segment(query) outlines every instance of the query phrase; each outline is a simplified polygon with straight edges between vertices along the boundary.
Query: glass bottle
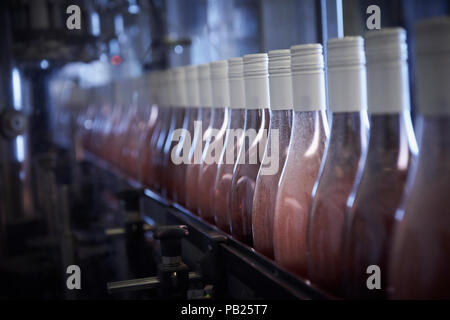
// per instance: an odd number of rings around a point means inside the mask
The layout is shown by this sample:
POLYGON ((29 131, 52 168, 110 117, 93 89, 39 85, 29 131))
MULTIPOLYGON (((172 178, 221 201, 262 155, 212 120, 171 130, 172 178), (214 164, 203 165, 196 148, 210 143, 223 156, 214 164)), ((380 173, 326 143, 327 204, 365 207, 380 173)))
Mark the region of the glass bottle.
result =
POLYGON ((332 39, 327 42, 328 56, 328 83, 329 105, 331 113, 331 130, 318 180, 313 191, 313 200, 311 204, 308 221, 307 236, 307 268, 309 280, 336 295, 341 295, 341 269, 343 242, 344 218, 347 200, 352 189, 361 156, 365 149, 368 124, 367 113, 367 97, 364 40, 360 37, 346 37, 338 39, 332 39))
POLYGON ((185 69, 182 67, 176 67, 170 71, 172 86, 170 90, 172 111, 172 116, 168 133, 164 146, 164 158, 163 156, 164 173, 163 182, 164 180, 163 191, 163 195, 169 200, 175 200, 174 191, 174 187, 176 183, 174 175, 175 168, 178 164, 174 163, 173 151, 178 142, 174 139, 175 135, 182 126, 184 121, 184 116, 187 102, 185 86, 185 69))
POLYGON ((81 142, 85 151, 92 152, 92 143, 91 145, 93 131, 93 127, 98 109, 96 105, 92 101, 92 89, 87 87, 84 91, 86 103, 86 110, 85 115, 81 118, 82 124, 81 142))
POLYGON ((122 111, 121 118, 117 126, 116 136, 117 142, 117 147, 114 159, 116 168, 123 174, 126 168, 124 162, 124 150, 127 146, 128 141, 127 132, 128 134, 129 125, 133 118, 136 110, 134 80, 131 79, 121 80, 124 92, 122 104, 122 111))
POLYGON ((176 128, 173 134, 172 139, 174 142, 173 146, 170 152, 171 164, 170 169, 172 177, 171 187, 172 193, 172 201, 177 203, 183 205, 181 200, 184 199, 185 193, 184 187, 185 185, 185 166, 189 153, 190 136, 187 132, 189 128, 189 124, 192 118, 196 116, 196 112, 189 102, 189 94, 191 87, 189 84, 191 83, 191 70, 196 70, 189 67, 182 67, 183 73, 183 78, 179 85, 180 94, 182 94, 182 98, 178 104, 184 109, 183 118, 180 126, 176 128))
POLYGON ((231 219, 230 223, 232 236, 246 244, 251 246, 253 241, 252 230, 252 211, 254 191, 256 179, 261 163, 267 140, 267 133, 270 119, 269 102, 268 59, 267 54, 253 54, 245 55, 243 59, 244 69, 244 76, 246 107, 243 141, 238 154, 238 160, 234 166, 231 186, 229 214, 228 215, 231 219))
POLYGON ((170 105, 171 89, 171 85, 169 77, 169 70, 166 70, 161 73, 160 80, 160 104, 161 114, 158 131, 152 136, 150 156, 150 164, 151 162, 150 170, 147 175, 147 181, 151 188, 156 192, 162 194, 163 192, 164 174, 165 170, 164 157, 164 146, 168 135, 173 113, 173 109, 170 105))
POLYGON ((114 113, 111 120, 111 133, 109 139, 111 143, 106 146, 112 146, 105 149, 107 153, 105 158, 110 160, 109 161, 112 165, 117 168, 120 164, 119 160, 120 156, 122 142, 125 124, 127 123, 129 114, 128 109, 127 101, 129 102, 128 98, 129 94, 129 86, 127 81, 123 80, 118 80, 115 85, 115 89, 116 93, 115 98, 114 113))
POLYGON ((109 127, 111 122, 111 112, 112 106, 106 103, 104 103, 100 100, 101 92, 104 90, 100 87, 94 87, 90 89, 90 105, 94 111, 94 115, 91 132, 90 139, 90 148, 92 153, 101 158, 105 158, 107 150, 101 148, 108 135, 109 131, 109 127))
POLYGON ((136 179, 138 175, 137 169, 139 168, 137 161, 137 159, 133 159, 133 154, 136 149, 136 145, 138 141, 138 135, 139 113, 141 108, 143 108, 141 96, 142 92, 143 93, 140 89, 141 83, 141 77, 139 77, 131 80, 132 88, 132 96, 130 110, 130 118, 125 132, 124 137, 121 155, 122 170, 128 177, 136 179))
POLYGON ((275 261, 283 267, 301 276, 306 276, 306 236, 308 213, 311 200, 313 187, 318 175, 328 133, 328 125, 326 115, 326 101, 324 75, 324 62, 321 44, 294 45, 291 49, 291 63, 293 106, 294 110, 291 136, 286 161, 279 182, 275 209, 273 237, 275 261))
POLYGON ((236 163, 238 154, 242 141, 243 131, 245 119, 245 92, 243 74, 243 59, 239 57, 237 58, 232 58, 228 60, 228 78, 230 101, 230 107, 228 111, 228 123, 224 141, 224 147, 218 163, 215 183, 213 204, 214 214, 214 218, 216 226, 225 232, 230 233, 230 220, 228 216, 229 206, 229 198, 234 165, 236 163))
POLYGON ((404 196, 396 213, 396 230, 391 258, 389 282, 390 297, 394 299, 450 299, 450 249, 449 245, 450 223, 450 197, 448 196, 450 188, 450 92, 450 18, 436 18, 420 22, 416 28, 416 46, 417 68, 416 78, 418 117, 416 122, 419 152, 414 158, 407 180, 404 196))
POLYGON ((176 200, 180 205, 185 206, 186 202, 186 174, 190 159, 190 152, 193 141, 195 126, 194 128, 195 122, 198 118, 200 101, 199 95, 198 72, 198 68, 195 66, 187 66, 186 69, 186 86, 185 84, 188 109, 187 107, 183 127, 183 132, 180 138, 177 151, 177 156, 181 161, 175 169, 176 184, 175 189, 176 200))
POLYGON ((394 216, 402 195, 412 155, 417 148, 409 111, 410 106, 408 78, 406 34, 402 28, 383 28, 382 30, 370 32, 366 35, 367 76, 368 92, 368 110, 370 118, 370 132, 367 153, 362 156, 361 161, 363 165, 359 167, 355 187, 349 197, 347 204, 342 272, 346 296, 354 298, 385 298, 388 272, 388 255, 393 233, 394 216), (368 276, 366 269, 372 265, 380 266, 381 273, 381 290, 369 290, 366 283, 368 276))
POLYGON ((123 109, 115 104, 114 98, 115 92, 114 93, 115 86, 114 82, 107 85, 107 92, 104 93, 103 96, 105 103, 104 105, 107 117, 105 120, 105 123, 101 132, 100 142, 103 146, 103 153, 98 155, 105 160, 110 161, 109 155, 111 152, 110 147, 108 148, 105 146, 111 146, 110 142, 112 131, 114 127, 118 122, 123 109))
POLYGON ((193 143, 189 153, 189 165, 186 171, 185 187, 186 195, 185 207, 194 214, 198 214, 198 183, 199 171, 202 158, 202 151, 210 133, 212 114, 212 94, 210 72, 210 68, 209 64, 203 64, 198 66, 199 88, 199 96, 201 108, 197 118, 198 122, 197 130, 194 131, 193 143))
POLYGON ((214 223, 214 208, 213 210, 214 201, 215 181, 217 173, 217 167, 223 147, 223 142, 228 122, 229 91, 227 75, 228 71, 228 65, 226 60, 222 60, 210 63, 211 86, 212 92, 212 102, 211 125, 208 129, 210 133, 205 142, 202 158, 199 170, 198 183, 198 214, 206 221, 210 223, 214 223))
MULTIPOLYGON (((139 136, 139 145, 140 147, 138 151, 140 179, 139 181, 146 187, 151 187, 151 182, 154 178, 153 173, 153 165, 151 156, 155 144, 154 142, 159 134, 161 129, 162 115, 162 108, 160 102, 159 84, 160 72, 156 71, 148 73, 148 79, 147 83, 149 91, 149 94, 144 97, 146 108, 144 109, 145 113, 142 117, 143 120, 141 132, 139 136)), ((144 90, 147 88, 141 88, 144 90)))
POLYGON ((258 173, 253 201, 252 219, 253 239, 254 249, 272 259, 274 258, 273 239, 274 215, 278 185, 281 174, 287 155, 291 132, 292 124, 292 105, 293 107, 290 49, 286 50, 274 50, 268 52, 269 62, 268 61, 269 77, 270 103, 270 121, 267 144, 265 150, 261 166, 258 173))

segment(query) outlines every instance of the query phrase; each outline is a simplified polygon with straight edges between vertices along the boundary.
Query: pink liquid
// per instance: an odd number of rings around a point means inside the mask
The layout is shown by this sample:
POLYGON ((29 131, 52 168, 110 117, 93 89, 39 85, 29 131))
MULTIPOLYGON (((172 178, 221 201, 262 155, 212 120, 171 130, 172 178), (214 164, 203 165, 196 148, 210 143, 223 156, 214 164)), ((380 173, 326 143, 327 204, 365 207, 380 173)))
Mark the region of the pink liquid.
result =
POLYGON ((248 134, 250 129, 256 130, 256 138, 251 142, 248 136, 244 136, 244 140, 239 152, 238 161, 235 165, 232 180, 230 198, 230 208, 229 217, 231 217, 231 232, 233 237, 251 246, 253 241, 252 230, 252 215, 253 199, 256 179, 262 159, 262 154, 266 144, 266 140, 263 137, 267 135, 270 118, 270 109, 258 109, 256 110, 246 110, 245 125, 244 132, 248 134))
POLYGON ((354 112, 352 113, 335 113, 332 117, 331 133, 318 182, 312 202, 308 221, 307 240, 307 252, 308 274, 311 281, 334 294, 341 294, 341 270, 343 243, 344 220, 347 200, 353 187, 359 163, 366 140, 365 112, 354 112))
POLYGON ((139 123, 138 122, 137 142, 134 149, 133 148, 132 153, 131 166, 133 163, 137 164, 137 175, 135 178, 142 183, 145 184, 146 181, 144 177, 147 174, 146 167, 148 165, 150 150, 150 144, 151 138, 155 130, 158 118, 159 109, 157 105, 148 105, 141 109, 138 115, 139 123))
POLYGON ((450 275, 448 271, 450 267, 450 199, 449 195, 450 185, 450 135, 448 134, 450 126, 450 116, 446 115, 438 116, 420 116, 417 125, 417 133, 420 151, 418 156, 414 157, 407 183, 405 195, 396 216, 397 222, 390 267, 389 287, 392 299, 450 299, 450 275))
POLYGON ((147 187, 152 188, 153 172, 153 166, 152 159, 151 155, 154 149, 155 145, 156 136, 160 136, 159 135, 161 128, 161 123, 163 120, 163 108, 159 107, 155 104, 150 107, 150 113, 145 128, 142 132, 140 138, 142 141, 140 142, 141 148, 139 151, 140 175, 140 179, 141 183, 147 187))
MULTIPOLYGON (((263 162, 262 168, 266 162, 267 157, 278 153, 278 157, 270 160, 277 163, 278 169, 272 174, 263 175, 261 169, 257 177, 254 197, 253 202, 252 221, 253 225, 253 243, 256 250, 268 257, 274 259, 273 238, 274 215, 278 188, 278 184, 288 152, 292 123, 292 110, 271 110, 269 135, 263 162), (274 145, 279 151, 272 150, 272 134, 277 135, 278 143, 274 145), (278 129, 278 133, 274 132, 278 129)), ((271 162, 272 167, 276 166, 271 162)))
POLYGON ((136 145, 138 141, 138 123, 139 125, 138 112, 140 107, 137 103, 133 103, 133 104, 129 111, 130 117, 126 128, 123 137, 123 141, 121 153, 120 158, 120 165, 123 172, 128 176, 134 178, 138 177, 138 169, 139 167, 137 162, 132 163, 133 154, 131 153, 136 149, 136 145))
POLYGON ((214 203, 215 181, 217 173, 217 169, 220 156, 222 152, 223 143, 228 122, 228 110, 225 108, 212 108, 211 133, 215 130, 216 134, 211 134, 206 142, 202 158, 202 161, 199 168, 198 187, 199 197, 197 197, 198 203, 198 215, 210 223, 214 223, 214 203), (215 141, 222 141, 222 145, 216 149, 214 146, 215 141), (208 163, 207 157, 214 158, 210 160, 212 163, 208 163))
MULTIPOLYGON (((230 217, 228 217, 229 208, 230 204, 229 201, 234 165, 236 163, 238 154, 242 141, 242 132, 234 131, 238 134, 235 136, 228 131, 225 137, 224 148, 218 165, 214 191, 214 212, 215 224, 222 230, 230 234, 230 217), (226 145, 233 153, 231 157, 227 162, 226 145)), ((228 130, 244 129, 245 117, 245 109, 229 109, 229 116, 230 120, 228 124, 228 130)))
POLYGON ((371 115, 370 138, 365 163, 361 166, 357 175, 360 179, 359 184, 350 197, 354 199, 352 205, 347 209, 344 250, 344 259, 342 265, 346 295, 353 298, 385 298, 386 294, 388 271, 388 257, 392 242, 394 219, 395 213, 402 196, 412 154, 412 150, 416 144, 412 129, 409 112, 389 115, 371 115), (368 276, 366 270, 369 265, 379 265, 381 272, 381 290, 368 290, 366 283, 368 276))
POLYGON ((306 276, 306 237, 308 213, 312 198, 311 194, 318 175, 328 134, 328 126, 325 111, 299 112, 294 112, 291 138, 287 156, 282 174, 280 178, 275 209, 273 239, 275 261, 283 267, 301 276, 306 276))
POLYGON ((202 108, 198 119, 202 125, 201 130, 194 133, 193 143, 191 147, 189 159, 190 164, 186 170, 186 174, 185 183, 186 200, 185 202, 186 208, 195 214, 198 214, 198 181, 201 158, 201 154, 204 147, 205 142, 208 138, 209 133, 208 129, 211 124, 211 108, 202 108), (200 158, 196 164, 195 149, 199 148, 200 158))
POLYGON ((170 200, 174 200, 175 186, 176 181, 174 175, 176 164, 172 160, 172 151, 177 143, 173 138, 174 131, 181 128, 184 120, 185 108, 176 107, 172 109, 172 118, 170 123, 170 127, 168 133, 167 138, 164 145, 164 153, 163 160, 164 172, 162 193, 170 200))
MULTIPOLYGON (((188 147, 191 143, 190 139, 194 134, 194 121, 197 116, 197 109, 193 108, 186 108, 186 110, 182 127, 185 130, 183 134, 180 138, 179 145, 184 147, 182 148, 177 148, 176 155, 181 158, 185 157, 188 158, 190 148, 188 147)), ((181 205, 185 205, 185 181, 187 165, 188 164, 182 163, 175 165, 173 174, 174 178, 174 198, 173 200, 181 205)))
POLYGON ((159 193, 163 194, 164 177, 165 169, 167 165, 164 161, 164 148, 166 140, 168 136, 173 114, 173 108, 165 107, 163 109, 164 111, 162 120, 161 129, 158 136, 155 136, 156 140, 153 140, 155 144, 150 156, 151 156, 152 170, 149 178, 149 182, 153 186, 153 190, 159 193))

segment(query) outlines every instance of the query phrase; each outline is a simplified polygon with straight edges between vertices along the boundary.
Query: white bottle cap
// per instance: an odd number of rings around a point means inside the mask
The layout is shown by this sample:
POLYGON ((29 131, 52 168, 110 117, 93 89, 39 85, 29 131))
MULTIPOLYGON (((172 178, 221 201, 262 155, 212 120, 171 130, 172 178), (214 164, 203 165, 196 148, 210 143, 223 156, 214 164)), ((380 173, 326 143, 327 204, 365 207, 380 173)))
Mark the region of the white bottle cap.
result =
POLYGON ((450 115, 450 18, 445 17, 426 20, 417 24, 416 33, 417 70, 416 75, 418 111, 425 115, 450 115))
POLYGON ((291 67, 291 58, 289 49, 283 49, 281 50, 273 50, 268 52, 268 56, 269 60, 268 64, 269 78, 270 108, 273 110, 289 110, 293 108, 292 86, 291 67))
POLYGON ((175 87, 174 94, 174 106, 179 107, 186 107, 188 106, 187 99, 186 88, 185 67, 177 67, 173 69, 174 83, 175 87))
POLYGON ((221 60, 214 62, 210 63, 210 68, 212 91, 212 106, 215 108, 220 108, 229 107, 230 104, 229 99, 228 74, 228 64, 226 60, 221 60))
POLYGON ((325 81, 324 78, 324 68, 323 49, 321 44, 305 44, 303 45, 296 45, 291 47, 291 62, 292 82, 293 102, 294 110, 303 112, 325 110, 326 106, 325 81))
POLYGON ((198 68, 195 66, 190 65, 186 67, 186 79, 187 99, 188 105, 189 107, 193 107, 195 108, 200 107, 199 86, 198 68))
POLYGON ((333 112, 357 112, 367 109, 367 90, 364 45, 364 41, 360 36, 352 37, 336 38, 332 39, 327 42, 328 85, 329 103, 329 109, 333 112))
POLYGON ((268 56, 264 52, 259 54, 253 54, 245 55, 243 59, 244 69, 245 96, 246 100, 246 109, 260 109, 269 108, 270 101, 269 92, 268 69, 268 56))
POLYGON ((209 64, 203 64, 198 66, 199 86, 200 91, 199 93, 200 97, 200 101, 201 107, 205 107, 208 108, 212 107, 212 94, 211 83, 210 68, 209 64))
POLYGON ((410 109, 409 82, 407 60, 407 54, 406 33, 404 29, 400 28, 388 28, 369 32, 366 35, 367 78, 368 92, 368 111, 373 114, 383 114, 397 113, 410 109))
POLYGON ((230 107, 236 109, 245 109, 245 90, 243 68, 243 57, 238 57, 236 58, 232 58, 228 60, 228 75, 229 87, 230 103, 230 107))

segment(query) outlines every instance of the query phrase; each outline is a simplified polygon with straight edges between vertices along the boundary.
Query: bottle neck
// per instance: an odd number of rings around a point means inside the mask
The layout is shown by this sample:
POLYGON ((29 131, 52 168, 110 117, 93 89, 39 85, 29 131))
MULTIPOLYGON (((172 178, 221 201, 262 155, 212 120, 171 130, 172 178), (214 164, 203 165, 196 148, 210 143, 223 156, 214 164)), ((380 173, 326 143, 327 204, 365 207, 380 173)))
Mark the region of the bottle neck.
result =
POLYGON ((332 113, 331 118, 331 131, 329 145, 334 145, 336 151, 337 150, 352 149, 361 147, 365 148, 367 143, 369 124, 366 111, 361 111, 359 112, 346 112, 332 113))
POLYGON ((245 130, 252 129, 259 130, 263 128, 267 128, 269 127, 270 119, 270 110, 268 109, 246 109, 245 116, 244 132, 245 130))
POLYGON ((369 151, 381 151, 389 149, 401 149, 403 148, 413 150, 417 150, 417 145, 409 111, 404 111, 404 112, 388 114, 370 114, 370 130, 369 151))
POLYGON ((323 131, 325 137, 329 137, 329 127, 326 112, 325 110, 321 110, 317 111, 306 111, 308 112, 294 111, 293 113, 292 128, 292 132, 291 139, 295 137, 302 140, 306 140, 307 135, 313 136, 316 132, 323 131))
POLYGON ((240 129, 238 128, 243 129, 244 125, 245 117, 245 109, 238 109, 230 108, 228 112, 229 112, 229 118, 228 127, 231 128, 240 129))
POLYGON ((426 157, 428 152, 431 151, 436 152, 437 149, 444 154, 447 159, 450 159, 450 136, 448 133, 448 129, 450 126, 450 115, 423 115, 419 114, 416 119, 416 134, 419 145, 420 154, 426 157))
POLYGON ((270 128, 277 129, 285 131, 286 130, 290 130, 292 123, 292 110, 271 110, 270 115, 270 128))
POLYGON ((218 129, 220 129, 222 126, 225 118, 227 118, 228 108, 212 108, 211 111, 211 117, 210 124, 211 128, 218 129))

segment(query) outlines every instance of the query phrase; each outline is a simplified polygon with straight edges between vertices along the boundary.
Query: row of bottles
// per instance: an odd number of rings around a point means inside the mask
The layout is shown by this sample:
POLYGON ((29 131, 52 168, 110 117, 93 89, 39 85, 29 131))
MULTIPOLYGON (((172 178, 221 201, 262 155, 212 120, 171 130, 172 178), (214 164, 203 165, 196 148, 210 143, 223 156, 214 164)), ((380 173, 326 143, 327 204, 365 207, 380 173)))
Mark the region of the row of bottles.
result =
POLYGON ((450 184, 450 47, 450 18, 440 18, 419 23, 416 34, 417 145, 410 115, 406 35, 404 29, 394 28, 369 32, 365 37, 347 37, 328 40, 326 66, 321 44, 296 45, 287 50, 278 50, 200 65, 175 68, 85 91, 88 107, 78 117, 79 139, 84 149, 104 159, 129 176, 245 243, 283 267, 337 296, 357 298, 450 298, 450 279, 445 270, 449 268, 450 203, 447 194, 450 184), (369 281, 372 271, 376 276, 369 281))

